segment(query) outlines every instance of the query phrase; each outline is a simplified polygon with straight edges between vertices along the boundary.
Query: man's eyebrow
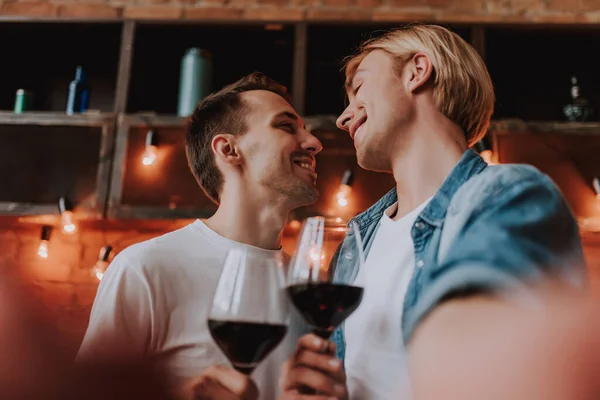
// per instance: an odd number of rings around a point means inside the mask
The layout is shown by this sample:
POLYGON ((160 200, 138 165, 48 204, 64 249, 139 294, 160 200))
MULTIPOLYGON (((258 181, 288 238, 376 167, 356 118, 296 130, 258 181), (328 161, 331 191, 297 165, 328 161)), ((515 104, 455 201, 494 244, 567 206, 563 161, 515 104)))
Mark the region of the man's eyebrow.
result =
POLYGON ((357 75, 358 75, 365 72, 366 70, 359 68, 354 72, 354 73, 351 78, 346 80, 345 84, 345 88, 347 92, 352 91, 352 89, 353 83, 357 75))
POLYGON ((272 119, 275 120, 282 117, 286 117, 291 119, 297 122, 301 122, 302 124, 302 128, 306 130, 306 127, 303 120, 293 113, 288 111, 284 111, 275 115, 272 119))
POLYGON ((272 118, 276 119, 274 118, 286 117, 292 119, 296 121, 299 119, 297 115, 288 111, 284 111, 277 114, 272 118))

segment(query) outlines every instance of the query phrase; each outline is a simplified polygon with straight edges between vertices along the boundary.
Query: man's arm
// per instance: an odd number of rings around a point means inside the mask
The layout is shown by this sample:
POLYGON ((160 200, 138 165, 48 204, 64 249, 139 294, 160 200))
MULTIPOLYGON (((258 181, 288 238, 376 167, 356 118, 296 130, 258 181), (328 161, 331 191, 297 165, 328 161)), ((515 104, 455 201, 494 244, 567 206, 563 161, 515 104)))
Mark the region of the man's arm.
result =
POLYGON ((596 374, 600 364, 600 320, 598 316, 598 299, 591 299, 556 288, 536 287, 536 297, 541 300, 539 307, 532 309, 483 297, 475 297, 449 301, 439 306, 426 317, 417 329, 409 349, 409 365, 414 400, 436 399, 463 400, 495 399, 528 400, 597 399, 600 394, 600 386, 596 374))
POLYGON ((581 287, 585 285, 586 275, 584 258, 577 223, 560 192, 550 179, 540 173, 536 173, 503 188, 497 188, 469 214, 449 249, 438 265, 425 267, 420 284, 418 300, 405 317, 404 335, 405 343, 409 343, 418 324, 432 311, 442 303, 466 297, 479 296, 491 296, 498 301, 515 300, 522 302, 536 302, 528 286, 548 279, 581 287))

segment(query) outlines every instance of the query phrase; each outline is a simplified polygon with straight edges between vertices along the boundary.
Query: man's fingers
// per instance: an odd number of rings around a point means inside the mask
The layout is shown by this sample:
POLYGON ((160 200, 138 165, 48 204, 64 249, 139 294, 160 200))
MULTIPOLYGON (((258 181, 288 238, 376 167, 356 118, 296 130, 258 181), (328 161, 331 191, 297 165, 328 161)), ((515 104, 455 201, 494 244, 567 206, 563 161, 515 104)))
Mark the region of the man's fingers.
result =
POLYGON ((319 353, 335 354, 335 345, 332 341, 325 340, 313 334, 308 334, 301 337, 298 341, 297 347, 297 351, 300 351, 302 348, 319 353))
POLYGON ((292 392, 285 393, 284 395, 279 398, 279 400, 336 400, 340 399, 338 397, 322 395, 306 395, 300 394, 296 391, 292 391, 292 392))
POLYGON ((322 394, 329 396, 335 396, 338 398, 343 398, 346 394, 346 388, 343 383, 334 381, 322 373, 306 367, 297 366, 288 372, 287 378, 283 383, 283 387, 284 391, 291 391, 303 385, 311 388, 322 394))
POLYGON ((212 378, 207 378, 196 385, 194 389, 193 394, 190 400, 239 400, 240 396, 234 393, 222 386, 216 381, 212 380, 212 378))
POLYGON ((344 381, 345 377, 343 372, 342 363, 340 360, 329 354, 323 354, 303 349, 298 352, 295 358, 295 364, 319 370, 329 374, 339 380, 344 381))
POLYGON ((226 389, 232 393, 243 399, 254 399, 258 397, 258 390, 254 382, 247 376, 233 369, 226 367, 217 365, 213 365, 205 370, 205 374, 207 378, 210 378, 218 382, 226 389))

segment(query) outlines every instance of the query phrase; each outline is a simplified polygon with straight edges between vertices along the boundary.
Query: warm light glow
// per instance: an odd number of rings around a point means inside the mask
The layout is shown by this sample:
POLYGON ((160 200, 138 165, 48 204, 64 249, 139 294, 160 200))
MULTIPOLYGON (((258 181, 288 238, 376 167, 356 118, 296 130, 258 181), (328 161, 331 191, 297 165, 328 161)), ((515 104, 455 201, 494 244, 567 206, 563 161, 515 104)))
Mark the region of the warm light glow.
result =
POLYGON ((289 222, 289 227, 292 229, 297 230, 301 228, 301 222, 297 220, 293 220, 289 222))
POLYGON ((61 218, 62 228, 63 232, 67 234, 71 234, 75 233, 76 229, 76 226, 73 220, 73 213, 70 211, 65 211, 61 214, 61 218))
POLYGON ((102 280, 104 274, 108 266, 108 262, 100 260, 98 260, 92 269, 92 275, 98 279, 99 281, 102 280))
POLYGON ((152 165, 156 161, 157 155, 157 147, 153 145, 147 145, 143 155, 142 163, 147 166, 152 165))
POLYGON ((48 241, 46 240, 42 240, 40 243, 38 250, 38 252, 37 252, 40 257, 45 259, 48 258, 48 241))
POLYGON ((335 222, 340 223, 342 222, 342 218, 340 217, 336 217, 335 220, 335 222))
POLYGON ((481 152, 480 155, 484 160, 487 163, 491 165, 495 164, 493 161, 493 152, 490 150, 485 150, 481 152))
POLYGON ((344 184, 341 184, 339 189, 336 195, 337 200, 337 204, 342 207, 346 207, 347 206, 349 202, 348 198, 352 190, 353 189, 349 186, 344 184))

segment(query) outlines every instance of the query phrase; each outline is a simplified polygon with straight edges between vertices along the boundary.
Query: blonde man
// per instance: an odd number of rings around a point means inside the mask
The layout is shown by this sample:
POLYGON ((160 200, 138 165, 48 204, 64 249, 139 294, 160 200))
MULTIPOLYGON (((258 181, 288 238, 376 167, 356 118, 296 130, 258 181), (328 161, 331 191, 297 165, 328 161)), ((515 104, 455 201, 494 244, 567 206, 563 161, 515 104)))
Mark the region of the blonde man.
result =
MULTIPOLYGON (((479 304, 483 311, 508 299, 528 299, 527 284, 550 276, 571 284, 584 285, 585 269, 577 223, 558 189, 550 179, 529 165, 488 165, 471 147, 484 136, 489 125, 494 105, 493 85, 482 59, 472 47, 456 34, 440 26, 412 25, 364 43, 345 65, 348 106, 337 121, 338 127, 348 132, 354 141, 359 165, 365 169, 393 174, 397 185, 369 209, 354 219, 360 225, 367 258, 363 269, 351 263, 339 271, 341 280, 365 284, 365 293, 359 308, 334 335, 338 357, 344 361, 350 400, 383 400, 407 398, 411 395, 407 351, 414 336, 422 338, 419 348, 431 349, 438 345, 468 347, 482 319, 461 309, 479 304), (522 296, 500 297, 505 290, 516 290, 522 296)), ((289 388, 300 383, 319 389, 329 387, 339 376, 326 373, 326 356, 302 348, 285 366, 284 384, 289 388)), ((411 363, 420 357, 411 353, 411 363)), ((428 381, 416 376, 418 382, 428 381)))

